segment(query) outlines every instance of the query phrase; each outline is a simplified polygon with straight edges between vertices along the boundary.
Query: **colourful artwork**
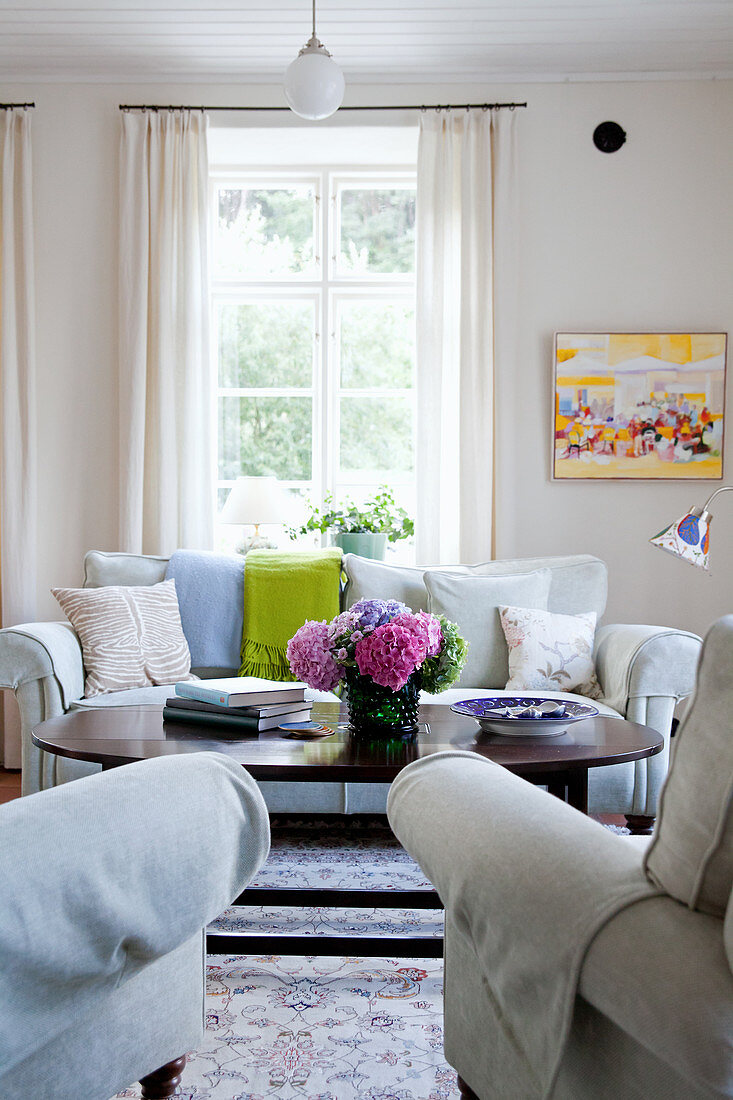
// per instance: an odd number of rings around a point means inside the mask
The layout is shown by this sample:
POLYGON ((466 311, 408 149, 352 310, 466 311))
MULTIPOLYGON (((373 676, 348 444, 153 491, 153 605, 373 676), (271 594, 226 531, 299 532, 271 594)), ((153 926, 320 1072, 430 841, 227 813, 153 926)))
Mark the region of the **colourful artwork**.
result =
POLYGON ((714 479, 722 477, 727 337, 725 333, 668 334, 662 333, 557 333, 555 344, 555 392, 553 477, 557 479, 714 479))

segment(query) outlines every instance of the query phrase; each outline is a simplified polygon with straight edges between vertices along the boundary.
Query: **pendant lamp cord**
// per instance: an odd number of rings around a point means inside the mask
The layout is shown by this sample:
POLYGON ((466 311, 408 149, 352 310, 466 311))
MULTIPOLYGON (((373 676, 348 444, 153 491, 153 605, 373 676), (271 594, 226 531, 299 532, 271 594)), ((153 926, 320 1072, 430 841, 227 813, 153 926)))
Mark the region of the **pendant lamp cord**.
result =
POLYGON ((312 9, 312 32, 314 39, 316 36, 316 0, 313 0, 312 9))

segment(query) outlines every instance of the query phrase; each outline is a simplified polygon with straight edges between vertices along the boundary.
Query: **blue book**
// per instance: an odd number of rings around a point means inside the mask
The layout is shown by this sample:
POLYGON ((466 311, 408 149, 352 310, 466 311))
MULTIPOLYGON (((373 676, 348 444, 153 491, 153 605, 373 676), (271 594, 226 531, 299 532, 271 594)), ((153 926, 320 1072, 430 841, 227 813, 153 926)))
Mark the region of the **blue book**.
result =
POLYGON ((180 682, 175 685, 175 694, 184 698, 194 699, 223 706, 239 707, 304 701, 307 684, 298 681, 290 682, 278 682, 256 677, 245 676, 180 682))

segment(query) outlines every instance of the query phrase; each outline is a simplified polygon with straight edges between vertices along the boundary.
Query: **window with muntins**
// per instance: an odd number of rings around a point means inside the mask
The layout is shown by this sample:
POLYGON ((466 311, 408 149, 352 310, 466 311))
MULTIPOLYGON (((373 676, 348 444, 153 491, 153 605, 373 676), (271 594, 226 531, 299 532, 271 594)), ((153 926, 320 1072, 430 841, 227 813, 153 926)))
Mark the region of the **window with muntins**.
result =
MULTIPOLYGON (((212 343, 217 391, 217 499, 219 510, 237 476, 274 475, 291 490, 304 492, 319 504, 327 493, 362 501, 382 484, 388 484, 401 504, 415 514, 415 173, 391 168, 356 169, 332 165, 300 171, 218 170, 212 171, 212 343)), ((233 533, 220 526, 219 544, 232 546, 233 533)))

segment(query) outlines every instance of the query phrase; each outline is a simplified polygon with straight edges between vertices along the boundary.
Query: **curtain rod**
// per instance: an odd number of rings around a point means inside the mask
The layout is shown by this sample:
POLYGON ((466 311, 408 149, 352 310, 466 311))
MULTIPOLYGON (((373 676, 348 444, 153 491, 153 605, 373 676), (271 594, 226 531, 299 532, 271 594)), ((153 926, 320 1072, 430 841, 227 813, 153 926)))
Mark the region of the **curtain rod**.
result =
MULTIPOLYGON (((466 110, 486 110, 526 108, 527 102, 488 103, 429 105, 349 106, 338 108, 338 114, 348 111, 422 111, 435 110, 436 112, 466 110)), ((119 109, 123 111, 139 110, 150 111, 201 110, 199 111, 286 112, 292 113, 289 107, 220 106, 164 105, 144 105, 120 104, 119 109)))
POLYGON ((19 108, 27 109, 31 108, 35 108, 35 102, 27 102, 23 103, 0 103, 0 110, 19 108))

